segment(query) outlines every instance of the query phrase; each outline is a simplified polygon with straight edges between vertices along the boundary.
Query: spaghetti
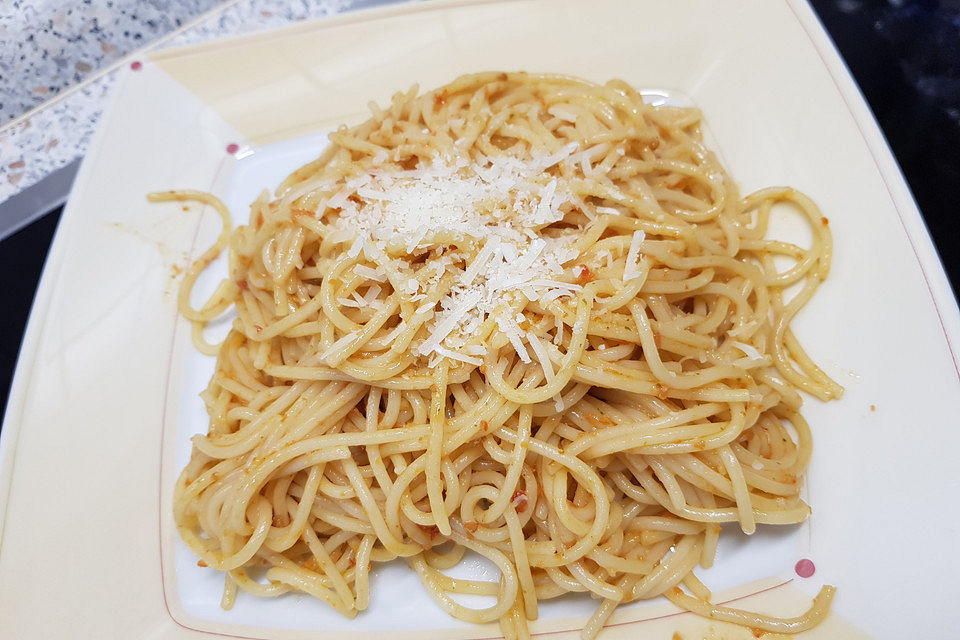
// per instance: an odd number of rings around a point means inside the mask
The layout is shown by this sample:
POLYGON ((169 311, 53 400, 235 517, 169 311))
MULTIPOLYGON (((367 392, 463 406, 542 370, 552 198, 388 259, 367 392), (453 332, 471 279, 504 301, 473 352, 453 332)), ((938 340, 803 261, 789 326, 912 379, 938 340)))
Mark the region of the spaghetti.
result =
POLYGON ((811 431, 799 412, 802 391, 826 401, 843 392, 804 352, 788 325, 828 274, 832 252, 829 226, 812 201, 791 188, 771 188, 743 197, 702 139, 697 109, 645 105, 638 91, 617 80, 602 86, 567 77, 518 73, 484 73, 461 77, 437 91, 400 93, 362 125, 336 130, 322 156, 291 174, 272 198, 266 192, 252 204, 249 223, 231 232, 228 211, 215 197, 195 192, 151 193, 151 200, 200 200, 219 210, 225 225, 219 240, 186 274, 178 301, 201 351, 218 354, 216 371, 203 395, 211 419, 208 434, 194 437, 192 457, 176 484, 174 515, 181 536, 202 562, 227 574, 222 604, 231 607, 238 589, 266 597, 302 590, 351 618, 368 606, 371 564, 403 558, 449 615, 476 623, 498 621, 506 638, 527 637, 540 602, 570 592, 585 592, 600 601, 582 636, 593 638, 618 604, 661 595, 697 614, 775 632, 802 632, 826 617, 834 589, 826 587, 802 617, 782 619, 715 606, 692 570, 712 565, 722 522, 736 522, 748 534, 759 524, 797 524, 810 514, 799 493, 811 450, 811 431), (766 238, 772 207, 787 204, 807 218, 813 238, 809 248, 766 238), (197 274, 227 248, 230 274, 201 309, 190 307, 190 293, 197 274), (485 557, 501 571, 497 582, 454 579, 444 573, 469 551, 485 557), (237 311, 231 332, 220 346, 204 342, 202 327, 231 308, 237 311), (495 596, 492 606, 473 610, 456 601, 455 593, 495 596))

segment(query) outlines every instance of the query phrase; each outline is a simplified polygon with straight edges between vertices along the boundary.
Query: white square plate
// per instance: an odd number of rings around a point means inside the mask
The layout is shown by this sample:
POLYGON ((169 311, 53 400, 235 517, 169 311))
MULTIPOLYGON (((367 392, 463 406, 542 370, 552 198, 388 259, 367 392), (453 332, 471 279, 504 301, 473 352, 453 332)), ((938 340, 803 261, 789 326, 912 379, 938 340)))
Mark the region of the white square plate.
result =
MULTIPOLYGON (((416 81, 428 88, 481 68, 566 72, 601 82, 617 76, 640 88, 662 87, 688 97, 702 109, 725 163, 744 190, 789 183, 813 197, 830 219, 837 247, 831 276, 794 325, 813 356, 847 388, 843 400, 824 404, 808 399, 804 411, 814 428, 814 454, 807 480, 813 515, 809 523, 748 538, 724 535, 716 569, 703 574, 708 583, 739 606, 794 614, 823 582, 839 587, 831 620, 803 637, 947 638, 960 624, 957 583, 960 515, 952 506, 960 481, 951 457, 960 445, 960 315, 908 189, 862 99, 809 8, 800 1, 741 0, 724 2, 477 0, 409 4, 156 55, 121 82, 75 185, 51 251, 25 340, 0 443, 0 636, 15 638, 232 638, 351 637, 383 629, 398 638, 484 638, 498 635, 496 628, 461 625, 443 615, 404 566, 387 566, 375 575, 370 611, 351 623, 305 597, 289 596, 268 602, 241 596, 232 612, 218 610, 220 582, 212 571, 199 569, 177 539, 170 514, 172 483, 189 450, 186 435, 205 427, 198 394, 213 363, 192 353, 186 328, 175 312, 176 273, 218 232, 214 216, 145 203, 146 191, 179 187, 211 190, 227 199, 240 222, 253 192, 270 187, 323 144, 322 131, 361 119, 368 100, 383 101, 416 81), (804 580, 792 568, 801 557, 815 561, 816 574, 804 580)), ((620 608, 602 637, 752 637, 751 633, 698 619, 659 600, 620 608)), ((545 609, 533 632, 573 638, 594 602, 568 597, 545 609)))

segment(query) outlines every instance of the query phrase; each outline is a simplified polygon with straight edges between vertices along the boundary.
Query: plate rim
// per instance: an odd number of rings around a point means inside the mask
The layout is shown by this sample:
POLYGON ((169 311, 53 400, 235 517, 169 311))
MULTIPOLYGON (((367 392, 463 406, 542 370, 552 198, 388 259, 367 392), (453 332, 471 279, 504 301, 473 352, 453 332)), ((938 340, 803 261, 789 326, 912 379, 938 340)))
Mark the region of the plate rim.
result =
MULTIPOLYGON (((863 96, 842 59, 811 7, 802 0, 783 0, 809 39, 842 98, 879 173, 924 279, 928 294, 935 308, 958 382, 960 382, 960 311, 931 236, 904 176, 863 96)), ((72 229, 83 222, 70 205, 74 191, 64 211, 63 219, 55 233, 31 309, 18 356, 0 436, 0 554, 3 550, 6 510, 13 488, 12 483, 24 405, 30 390, 30 383, 38 366, 37 354, 41 339, 41 326, 50 308, 57 279, 64 266, 65 257, 64 246, 72 229)), ((167 50, 150 56, 163 57, 211 47, 240 45, 282 33, 331 28, 341 24, 466 6, 504 4, 510 0, 427 0, 360 9, 326 18, 248 35, 167 50)), ((130 72, 125 71, 112 91, 90 147, 96 149, 119 102, 117 98, 127 85, 130 72)), ((76 181, 79 191, 86 184, 95 163, 84 160, 76 181)))

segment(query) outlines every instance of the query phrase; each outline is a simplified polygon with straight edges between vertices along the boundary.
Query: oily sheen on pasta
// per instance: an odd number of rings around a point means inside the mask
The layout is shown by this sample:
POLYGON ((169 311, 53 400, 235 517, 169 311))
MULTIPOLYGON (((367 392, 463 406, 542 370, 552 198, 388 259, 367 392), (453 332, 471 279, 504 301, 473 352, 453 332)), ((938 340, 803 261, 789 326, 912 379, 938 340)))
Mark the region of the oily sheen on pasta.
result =
POLYGON ((211 195, 194 192, 152 193, 153 200, 201 200, 219 209, 225 224, 220 240, 185 274, 179 301, 200 349, 217 356, 216 371, 203 395, 210 417, 209 433, 194 438, 192 458, 176 484, 174 516, 183 539, 207 566, 226 572, 223 607, 231 607, 238 589, 262 596, 304 591, 351 618, 368 607, 372 565, 402 557, 448 614, 475 623, 498 621, 506 638, 527 637, 541 601, 577 591, 598 601, 583 637, 594 637, 619 603, 662 596, 697 614, 773 632, 798 632, 815 625, 827 615, 834 589, 825 586, 805 615, 784 619, 718 606, 692 571, 712 564, 722 523, 737 523, 748 534, 759 525, 800 523, 811 513, 799 494, 811 450, 811 433, 800 413, 801 391, 827 401, 843 390, 812 362, 790 330, 790 321, 828 275, 831 257, 830 229, 813 202, 792 188, 768 188, 744 197, 702 140, 698 110, 645 104, 637 90, 616 79, 602 86, 567 77, 518 73, 483 73, 462 77, 435 91, 399 93, 361 125, 336 130, 322 154, 251 205, 249 223, 231 232, 227 210, 211 195), (813 239, 808 249, 766 237, 772 208, 778 203, 807 216, 813 239), (201 309, 190 307, 190 291, 199 272, 226 248, 230 275, 201 309), (450 578, 444 573, 469 551, 489 559, 501 572, 497 583, 450 578), (237 314, 222 345, 204 343, 202 327, 231 308, 237 314), (488 608, 466 608, 452 594, 492 595, 488 608))

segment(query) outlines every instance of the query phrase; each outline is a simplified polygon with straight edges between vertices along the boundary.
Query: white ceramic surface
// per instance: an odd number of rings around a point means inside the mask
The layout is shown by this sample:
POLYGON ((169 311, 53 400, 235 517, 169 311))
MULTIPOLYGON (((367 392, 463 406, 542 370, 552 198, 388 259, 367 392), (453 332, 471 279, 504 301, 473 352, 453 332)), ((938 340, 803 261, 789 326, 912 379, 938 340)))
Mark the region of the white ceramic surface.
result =
MULTIPOLYGON (((837 247, 833 273, 794 325, 809 352, 848 390, 840 402, 804 404, 816 438, 806 494, 814 512, 809 524, 749 539, 725 535, 719 567, 703 576, 718 589, 762 579, 810 594, 824 582, 837 585, 836 616, 851 623, 843 636, 886 638, 949 638, 960 623, 956 605, 960 516, 952 507, 960 482, 951 455, 960 445, 959 313, 909 191, 855 87, 809 9, 802 2, 732 1, 723 3, 518 0, 514 2, 440 2, 394 8, 183 52, 181 60, 200 62, 225 51, 241 59, 267 47, 316 46, 308 63, 280 55, 264 63, 295 98, 325 85, 343 88, 327 101, 311 103, 317 117, 297 123, 297 135, 341 120, 354 122, 370 97, 380 100, 415 81, 429 87, 479 68, 554 70, 601 80, 620 76, 638 87, 666 87, 688 95, 702 108, 728 167, 745 189, 788 183, 812 195, 830 219, 837 247), (818 572, 804 581, 791 572, 800 556, 814 559, 818 572)), ((195 396, 213 368, 209 360, 192 354, 186 329, 175 310, 176 273, 218 233, 215 216, 144 202, 150 190, 181 187, 210 189, 228 199, 238 220, 255 191, 271 187, 323 140, 310 137, 267 148, 257 146, 273 134, 256 120, 276 101, 277 85, 265 94, 259 68, 217 70, 233 76, 231 93, 216 97, 197 89, 167 61, 151 62, 122 81, 81 170, 48 260, 24 344, 0 446, 0 638, 78 638, 311 637, 310 628, 357 638, 360 629, 388 629, 397 637, 485 637, 496 630, 461 627, 441 614, 402 566, 378 572, 370 613, 349 624, 301 597, 266 603, 243 597, 227 615, 213 607, 220 581, 195 566, 177 541, 170 517, 170 488, 187 454, 186 434, 203 428, 202 407, 195 396), (238 160, 224 151, 231 142, 256 153, 238 160)), ((669 630, 695 628, 688 615, 628 625, 646 612, 671 612, 661 601, 619 610, 609 637, 670 637, 669 630)), ((574 597, 545 613, 535 630, 558 632, 593 604, 574 597)))

